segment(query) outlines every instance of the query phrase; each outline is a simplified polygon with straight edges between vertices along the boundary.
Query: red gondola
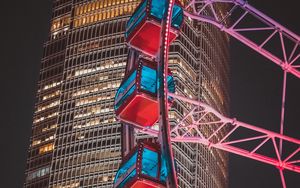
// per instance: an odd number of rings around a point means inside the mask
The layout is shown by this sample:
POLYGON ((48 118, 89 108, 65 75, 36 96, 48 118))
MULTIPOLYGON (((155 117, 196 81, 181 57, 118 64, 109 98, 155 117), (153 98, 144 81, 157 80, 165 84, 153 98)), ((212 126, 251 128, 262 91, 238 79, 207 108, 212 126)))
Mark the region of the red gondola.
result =
MULTIPOLYGON (((139 58, 135 66, 127 75, 124 79, 116 93, 115 100, 114 108, 117 116, 120 120, 131 123, 137 124, 141 126, 151 126, 158 121, 158 116, 157 85, 156 62, 143 58, 139 58)), ((168 83, 168 91, 174 93, 175 91, 175 86, 173 78, 170 71, 167 79, 168 83)), ((169 105, 173 101, 171 97, 169 97, 169 105)))
MULTIPOLYGON (((129 20, 126 26, 126 32, 125 34, 128 45, 148 55, 152 56, 152 57, 156 55, 159 49, 161 29, 161 22, 165 9, 167 0, 143 0, 140 4, 135 11, 129 20)), ((179 32, 179 30, 183 22, 183 11, 182 7, 178 1, 176 1, 173 8, 172 16, 172 20, 170 34, 170 43, 175 39, 179 32)))

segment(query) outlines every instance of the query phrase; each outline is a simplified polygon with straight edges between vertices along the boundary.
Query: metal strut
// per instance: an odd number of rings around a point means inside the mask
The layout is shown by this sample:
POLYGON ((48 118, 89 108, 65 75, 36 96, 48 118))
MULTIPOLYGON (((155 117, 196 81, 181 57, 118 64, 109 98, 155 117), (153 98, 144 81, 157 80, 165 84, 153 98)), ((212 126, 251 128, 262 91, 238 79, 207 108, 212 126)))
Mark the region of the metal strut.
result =
POLYGON ((253 7, 243 0, 191 0, 189 4, 185 8, 184 14, 192 19, 212 24, 238 40, 273 62, 278 65, 283 69, 299 78, 300 78, 300 37, 261 12, 253 7), (223 4, 232 8, 224 15, 217 14, 217 5, 223 4), (261 41, 257 41, 249 36, 254 33, 258 34, 260 32, 268 32, 269 34, 261 41), (258 25, 246 25, 241 24, 247 19, 248 16, 255 20, 258 25), (274 49, 281 50, 278 54, 269 49, 269 45, 274 49), (234 13, 239 11, 237 18, 233 18, 234 13), (288 46, 292 46, 291 50, 286 49, 288 46), (226 22, 226 20, 230 20, 232 17, 232 24, 230 21, 226 22), (275 40, 280 42, 274 44, 275 40))
MULTIPOLYGON (((191 106, 191 110, 171 129, 171 142, 198 143, 203 144, 209 147, 219 149, 242 156, 275 166, 276 167, 281 170, 289 170, 295 172, 300 173, 300 140, 286 136, 251 125, 237 120, 233 118, 229 118, 224 116, 208 105, 204 103, 178 95, 169 93, 170 96, 179 101, 191 106), (284 155, 280 155, 279 150, 279 140, 282 140, 285 144, 293 147, 294 149, 290 151, 285 151, 284 155), (251 148, 245 148, 243 144, 250 144, 254 142, 251 148), (239 138, 232 138, 231 136, 237 136, 238 134, 239 138)), ((141 132, 157 137, 160 133, 158 131, 151 128, 140 127, 140 126, 132 122, 126 122, 131 124, 141 132)))
POLYGON ((158 91, 159 113, 159 135, 158 135, 161 147, 162 155, 162 163, 165 163, 167 170, 167 188, 178 188, 177 181, 177 173, 175 167, 171 141, 170 138, 170 128, 168 114, 168 86, 167 84, 168 66, 169 40, 170 31, 172 14, 173 7, 175 0, 166 0, 166 9, 164 17, 162 20, 162 27, 161 34, 160 49, 158 61, 158 68, 157 66, 159 88, 158 91))
MULTIPOLYGON (((189 4, 185 8, 185 15, 196 20, 212 24, 254 50, 282 68, 284 73, 283 80, 282 98, 281 107, 280 136, 284 133, 285 106, 287 73, 290 73, 300 79, 300 37, 250 5, 245 0, 191 0, 189 4), (217 7, 223 4, 230 10, 225 14, 218 12, 217 7), (253 24, 247 23, 247 19, 249 17, 255 20, 253 24), (264 39, 262 40, 250 36, 254 34, 258 35, 264 39)), ((284 175, 282 170, 285 168, 298 172, 300 160, 287 163, 288 159, 282 161, 284 139, 278 137, 279 147, 278 149, 276 139, 273 134, 269 134, 265 139, 255 150, 251 151, 251 157, 247 152, 243 154, 240 149, 237 153, 265 162, 278 166, 280 174, 282 185, 285 188, 286 186, 284 175), (254 151, 258 150, 263 145, 271 139, 272 140, 277 157, 276 161, 260 156, 253 156, 254 151), (293 167, 290 168, 290 163, 293 167)), ((289 155, 288 160, 298 154, 300 149, 299 143, 296 143, 296 148, 295 153, 289 155)), ((232 152, 236 152, 235 148, 227 148, 232 152)), ((226 145, 222 148, 225 149, 226 145)))

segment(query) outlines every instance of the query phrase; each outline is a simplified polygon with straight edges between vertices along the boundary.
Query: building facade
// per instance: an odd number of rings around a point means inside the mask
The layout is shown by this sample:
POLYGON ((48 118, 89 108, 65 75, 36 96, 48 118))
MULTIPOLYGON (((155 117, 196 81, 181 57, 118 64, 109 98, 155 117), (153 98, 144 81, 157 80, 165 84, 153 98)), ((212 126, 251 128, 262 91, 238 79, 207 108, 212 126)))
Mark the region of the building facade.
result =
MULTIPOLYGON (((113 107, 115 92, 123 79, 128 50, 125 43, 124 35, 126 22, 141 0, 53 0, 53 7, 50 33, 47 41, 44 46, 44 54, 41 63, 40 77, 38 84, 37 99, 33 121, 31 143, 28 152, 26 176, 24 187, 29 188, 42 188, 111 187, 113 179, 121 161, 121 153, 120 124, 115 118, 113 107)), ((178 39, 171 45, 169 65, 173 73, 176 83, 176 90, 178 94, 204 101, 224 114, 228 113, 229 66, 228 49, 229 42, 227 36, 208 24, 194 22, 187 18, 178 39)), ((196 144, 176 143, 173 148, 178 168, 179 186, 185 187, 226 188, 228 184, 228 158, 224 152, 213 149, 208 150, 205 146, 196 144)), ((176 100, 169 114, 171 123, 177 123, 189 107, 176 100)))

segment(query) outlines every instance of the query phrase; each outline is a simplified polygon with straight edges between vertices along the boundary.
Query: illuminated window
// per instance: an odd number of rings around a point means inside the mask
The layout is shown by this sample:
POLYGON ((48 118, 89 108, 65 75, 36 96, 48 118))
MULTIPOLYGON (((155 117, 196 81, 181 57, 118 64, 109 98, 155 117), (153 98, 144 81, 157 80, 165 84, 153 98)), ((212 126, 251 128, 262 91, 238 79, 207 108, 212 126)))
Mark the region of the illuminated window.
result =
POLYGON ((35 140, 32 142, 32 146, 33 146, 37 145, 41 143, 41 140, 35 140))
MULTIPOLYGON (((76 99, 75 106, 79 106, 93 103, 104 100, 108 100, 114 98, 113 94, 106 94, 108 95, 103 95, 93 96, 77 100, 76 99)), ((78 96, 84 95, 90 93, 96 92, 108 89, 113 89, 118 87, 120 82, 115 82, 112 84, 99 84, 102 86, 98 88, 96 88, 93 90, 88 89, 86 90, 81 90, 73 94, 73 97, 78 96)))
POLYGON ((58 34, 66 34, 66 32, 69 28, 71 21, 70 15, 68 15, 63 17, 57 18, 52 21, 51 28, 52 37, 55 39, 58 34))
POLYGON ((80 187, 80 183, 78 182, 74 183, 72 183, 65 185, 59 185, 52 187, 55 188, 76 188, 80 187))
POLYGON ((99 124, 100 122, 100 118, 96 118, 98 119, 94 119, 87 122, 87 123, 75 125, 73 128, 76 129, 84 128, 94 126, 99 124))
POLYGON ((58 112, 55 112, 46 116, 43 116, 39 118, 34 120, 33 122, 36 123, 43 121, 43 120, 51 118, 58 115, 58 112))
POLYGON ((51 143, 40 147, 39 150, 39 154, 42 154, 53 150, 54 149, 54 145, 55 144, 51 143))
POLYGON ((104 20, 109 19, 126 14, 127 15, 131 14, 133 11, 137 6, 139 2, 140 1, 122 1, 118 0, 106 1, 101 1, 99 0, 95 2, 90 2, 86 4, 75 7, 74 27, 78 27, 92 23, 93 23, 104 20), (125 6, 118 6, 116 5, 127 3, 129 2, 133 2, 132 3, 125 6), (84 9, 84 11, 80 10, 84 9))
POLYGON ((36 112, 39 112, 45 110, 49 108, 55 107, 55 106, 59 105, 60 101, 61 100, 56 100, 58 101, 55 101, 49 104, 42 106, 38 107, 36 112))
POLYGON ((46 95, 44 96, 43 96, 42 100, 46 100, 50 98, 56 97, 56 96, 60 95, 60 90, 58 90, 54 92, 46 95))
POLYGON ((57 86, 61 84, 63 82, 53 82, 53 83, 46 85, 43 87, 43 90, 46 90, 57 86))
MULTIPOLYGON (((120 67, 124 66, 125 63, 124 62, 114 63, 114 61, 108 61, 104 63, 99 65, 99 66, 92 68, 87 68, 76 70, 74 74, 72 75, 75 77, 84 75, 97 72, 103 70, 113 68, 120 67)), ((107 76, 106 78, 102 78, 104 79, 108 79, 107 76)), ((109 75, 111 74, 106 74, 109 75)))
MULTIPOLYGON (((172 65, 172 64, 175 65, 179 66, 182 70, 181 72, 184 72, 188 74, 193 81, 196 81, 197 75, 187 63, 181 61, 176 59, 171 59, 173 60, 169 60, 169 64, 172 65)), ((181 77, 183 76, 181 75, 180 75, 181 77)))
POLYGON ((55 135, 52 135, 46 138, 41 140, 42 139, 38 140, 33 140, 32 145, 33 146, 44 143, 45 142, 47 142, 54 139, 55 137, 55 135))
POLYGON ((93 103, 104 100, 105 99, 107 99, 107 97, 103 96, 98 96, 100 97, 94 96, 90 97, 89 97, 82 99, 81 99, 77 101, 76 100, 75 106, 80 106, 93 103))
POLYGON ((41 168, 34 171, 28 174, 27 178, 25 179, 29 180, 29 181, 34 179, 37 178, 44 176, 50 173, 50 166, 46 166, 46 167, 41 168))
POLYGON ((42 129, 42 132, 44 132, 55 129, 55 127, 56 129, 58 125, 57 124, 53 124, 53 125, 48 126, 42 129))
POLYGON ((94 107, 90 107, 80 111, 77 111, 76 116, 75 114, 74 119, 85 117, 92 115, 96 115, 102 113, 106 113, 112 111, 112 109, 110 108, 101 108, 101 106, 92 106, 94 107))

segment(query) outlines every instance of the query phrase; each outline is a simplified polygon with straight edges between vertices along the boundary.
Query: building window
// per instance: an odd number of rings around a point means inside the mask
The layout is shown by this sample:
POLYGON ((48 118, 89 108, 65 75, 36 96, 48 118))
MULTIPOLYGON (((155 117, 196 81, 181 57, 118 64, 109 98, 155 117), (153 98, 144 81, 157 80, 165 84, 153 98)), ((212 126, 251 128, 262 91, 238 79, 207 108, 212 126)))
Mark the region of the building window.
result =
POLYGON ((34 179, 37 178, 44 176, 50 173, 50 166, 46 166, 46 167, 41 168, 34 171, 28 174, 27 179, 29 181, 34 179))
POLYGON ((91 2, 75 7, 75 11, 74 28, 89 24, 109 19, 120 16, 127 15, 131 14, 135 9, 139 3, 139 1, 134 1, 132 0, 128 1, 123 1, 117 0, 112 2, 108 1, 109 2, 105 1, 103 6, 98 6, 99 4, 99 0, 95 2, 91 2), (123 3, 127 3, 127 5, 121 6, 117 6, 115 5, 121 4, 125 4, 123 3), (133 2, 129 4, 128 2, 133 2), (104 7, 105 9, 102 8, 104 7))
POLYGON ((51 143, 40 147, 39 150, 39 154, 42 154, 53 150, 54 148, 54 143, 51 143))

